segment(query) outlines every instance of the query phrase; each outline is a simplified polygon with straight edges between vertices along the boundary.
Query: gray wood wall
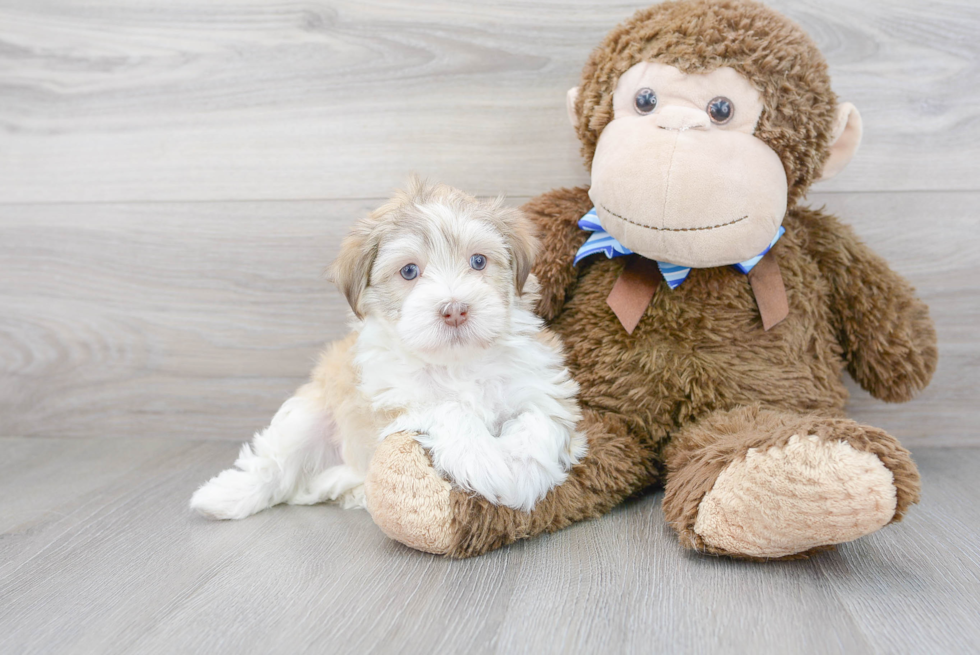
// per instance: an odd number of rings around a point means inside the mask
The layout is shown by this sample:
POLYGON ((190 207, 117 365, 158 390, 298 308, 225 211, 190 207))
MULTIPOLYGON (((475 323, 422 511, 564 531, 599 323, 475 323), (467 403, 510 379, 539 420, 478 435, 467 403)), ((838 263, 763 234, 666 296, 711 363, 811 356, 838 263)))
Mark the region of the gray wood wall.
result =
MULTIPOLYGON (((516 203, 554 187, 588 181, 564 109, 564 90, 575 84, 586 55, 608 29, 646 3, 564 0, 291 1, 237 0, 204 3, 188 0, 0 0, 0 435, 246 439, 306 375, 320 344, 344 333, 346 305, 321 275, 351 221, 373 208, 414 171, 486 195, 505 193, 516 203)), ((933 308, 941 340, 941 363, 933 387, 903 407, 881 404, 855 389, 853 415, 889 429, 910 445, 978 445, 980 362, 980 4, 973 0, 923 1, 780 0, 769 3, 805 25, 831 63, 837 93, 861 108, 867 133, 857 158, 839 178, 814 190, 809 199, 840 214, 914 283, 933 308)))

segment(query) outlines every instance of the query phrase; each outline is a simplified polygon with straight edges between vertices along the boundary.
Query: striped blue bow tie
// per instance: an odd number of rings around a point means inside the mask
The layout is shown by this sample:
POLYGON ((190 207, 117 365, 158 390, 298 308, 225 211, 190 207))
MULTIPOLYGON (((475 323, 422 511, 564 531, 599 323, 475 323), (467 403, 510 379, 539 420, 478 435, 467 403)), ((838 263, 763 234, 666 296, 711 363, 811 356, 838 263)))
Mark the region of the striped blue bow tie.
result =
MULTIPOLYGON (((632 252, 604 230, 598 219, 595 208, 593 208, 578 221, 578 226, 582 229, 593 233, 578 251, 575 256, 573 264, 577 265, 585 257, 601 252, 606 254, 607 258, 615 258, 632 254, 632 252)), ((691 268, 658 261, 657 265, 670 288, 674 289, 681 285, 690 273, 691 268)), ((755 257, 733 265, 738 270, 744 274, 748 274, 752 269, 786 232, 781 225, 775 236, 767 247, 755 257)))

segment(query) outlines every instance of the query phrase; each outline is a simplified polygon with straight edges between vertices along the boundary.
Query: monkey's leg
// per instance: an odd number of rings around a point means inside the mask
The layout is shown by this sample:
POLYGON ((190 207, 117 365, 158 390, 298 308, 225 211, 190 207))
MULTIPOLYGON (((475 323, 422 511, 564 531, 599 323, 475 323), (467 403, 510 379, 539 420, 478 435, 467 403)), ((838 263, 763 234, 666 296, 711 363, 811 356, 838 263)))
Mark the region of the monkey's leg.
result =
POLYGON ((675 434, 667 450, 668 475, 663 506, 666 518, 677 532, 683 546, 711 554, 756 559, 803 557, 874 532, 888 523, 900 520, 909 505, 918 501, 920 485, 919 474, 908 453, 896 440, 882 430, 844 419, 794 414, 752 407, 715 413, 675 434))
POLYGON ((403 433, 390 436, 379 446, 372 460, 365 486, 369 510, 374 520, 389 537, 419 550, 461 558, 475 556, 521 539, 560 529, 574 522, 602 515, 631 494, 655 482, 654 452, 627 429, 625 422, 617 417, 586 409, 579 427, 588 436, 589 452, 570 472, 566 481, 553 489, 528 513, 493 504, 482 498, 458 491, 435 473, 425 452, 411 436, 403 433))

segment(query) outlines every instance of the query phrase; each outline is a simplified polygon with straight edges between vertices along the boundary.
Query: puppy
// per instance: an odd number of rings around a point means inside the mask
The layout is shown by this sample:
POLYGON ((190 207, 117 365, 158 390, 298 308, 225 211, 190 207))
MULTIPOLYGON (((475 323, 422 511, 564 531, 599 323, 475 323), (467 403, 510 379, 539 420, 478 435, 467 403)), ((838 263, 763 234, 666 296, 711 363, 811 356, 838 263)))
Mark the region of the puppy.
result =
POLYGON ((577 387, 564 365, 560 345, 532 312, 537 282, 530 274, 536 243, 529 221, 517 210, 503 207, 500 201, 482 202, 455 189, 413 181, 411 188, 354 225, 332 270, 356 317, 352 335, 326 349, 310 379, 274 416, 269 427, 242 448, 237 463, 202 486, 192 497, 190 507, 214 519, 239 519, 279 503, 308 504, 337 500, 345 507, 366 506, 363 484, 372 455, 379 440, 395 432, 410 432, 429 451, 436 470, 460 488, 515 509, 530 511, 586 452, 586 439, 574 430, 580 416, 575 399, 577 387), (332 452, 339 447, 344 464, 338 466, 332 452))

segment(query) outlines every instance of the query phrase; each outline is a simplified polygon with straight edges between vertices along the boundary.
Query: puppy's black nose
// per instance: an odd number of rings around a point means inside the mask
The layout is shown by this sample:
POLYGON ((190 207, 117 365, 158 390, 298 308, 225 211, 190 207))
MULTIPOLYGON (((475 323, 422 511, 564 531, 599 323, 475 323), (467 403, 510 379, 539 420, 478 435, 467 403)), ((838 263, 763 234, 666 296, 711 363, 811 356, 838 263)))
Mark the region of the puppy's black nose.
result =
POLYGON ((467 321, 468 315, 468 304, 457 302, 452 302, 447 304, 443 307, 441 312, 444 322, 451 327, 458 327, 462 325, 467 321))

